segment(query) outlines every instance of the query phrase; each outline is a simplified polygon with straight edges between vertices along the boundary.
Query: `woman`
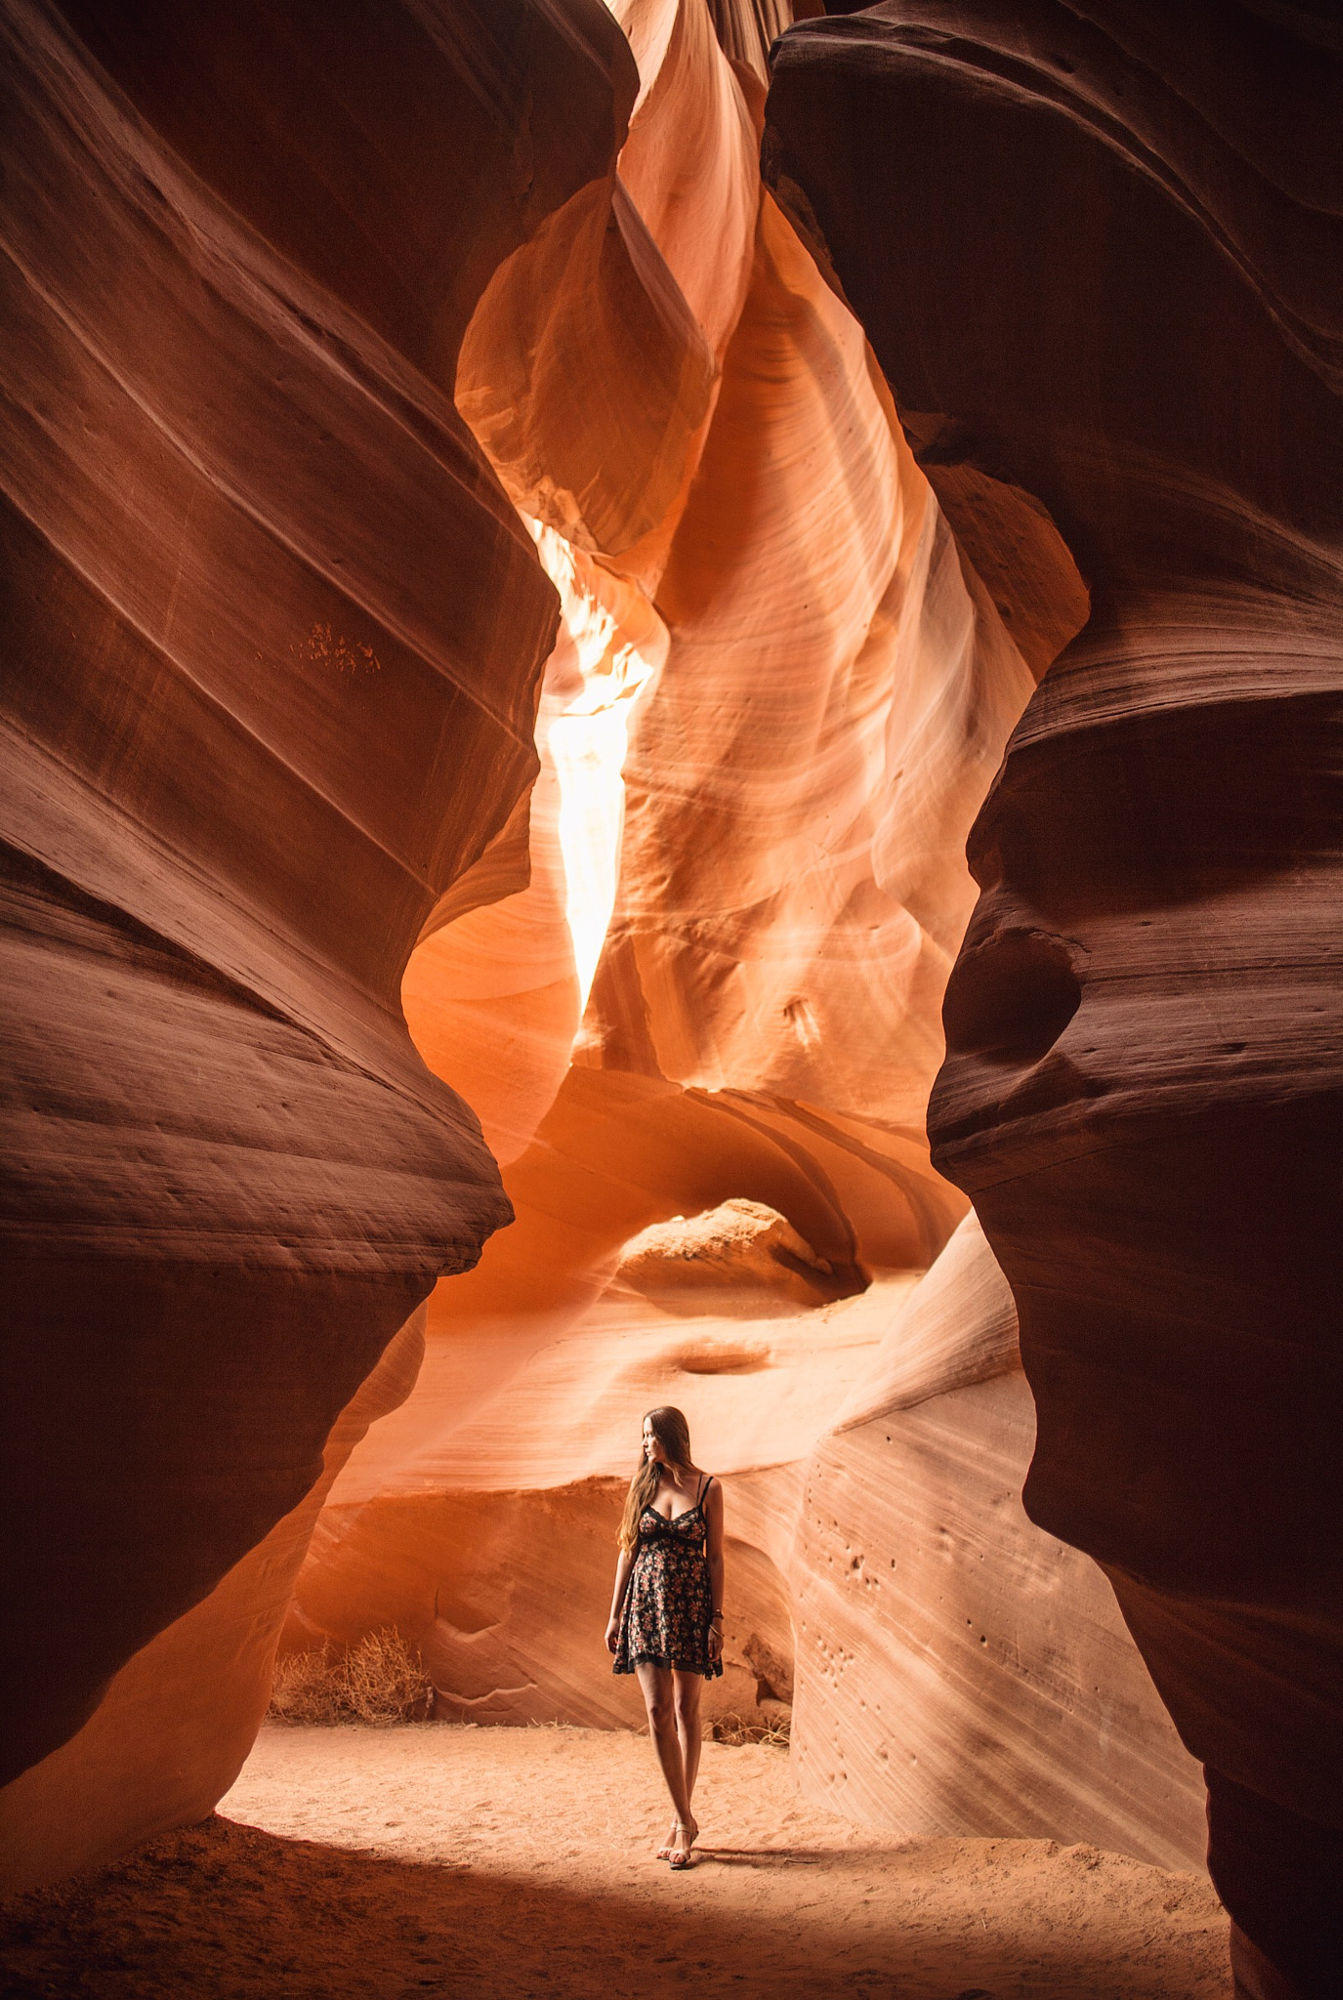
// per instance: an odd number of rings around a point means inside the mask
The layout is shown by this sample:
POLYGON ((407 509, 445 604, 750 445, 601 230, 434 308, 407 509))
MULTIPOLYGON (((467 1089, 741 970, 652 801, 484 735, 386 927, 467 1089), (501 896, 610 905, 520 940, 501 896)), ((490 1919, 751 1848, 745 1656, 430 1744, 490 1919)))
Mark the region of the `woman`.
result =
POLYGON ((619 1534, 620 1549, 605 1643, 615 1656, 614 1673, 636 1672, 645 1700, 652 1739, 674 1808, 673 1830, 657 1855, 675 1869, 688 1867, 698 1827, 690 1808, 702 1746, 699 1707, 703 1681, 721 1674, 723 1619, 723 1510, 720 1483, 692 1463, 687 1420, 678 1409, 663 1406, 644 1416, 642 1458, 630 1484, 619 1534))

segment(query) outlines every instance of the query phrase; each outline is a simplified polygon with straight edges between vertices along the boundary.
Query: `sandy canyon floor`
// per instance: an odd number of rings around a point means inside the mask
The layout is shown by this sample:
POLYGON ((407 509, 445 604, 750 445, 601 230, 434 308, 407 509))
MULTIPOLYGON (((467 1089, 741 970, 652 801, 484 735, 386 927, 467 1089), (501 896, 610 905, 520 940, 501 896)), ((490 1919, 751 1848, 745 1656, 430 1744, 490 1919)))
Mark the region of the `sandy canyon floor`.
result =
POLYGON ((799 1800, 783 1750, 706 1744, 696 1803, 702 1830, 697 1866, 677 1875, 652 1857, 670 1816, 659 1806, 644 1738, 582 1730, 426 1726, 389 1729, 268 1727, 217 1815, 101 1872, 9 1905, 2 1938, 6 1996, 197 2000, 401 2000, 424 1994, 618 2000, 647 1993, 919 2000, 1229 2000, 1226 1922, 1209 1884, 1083 1847, 1017 1840, 902 1840, 875 1836, 799 1800))

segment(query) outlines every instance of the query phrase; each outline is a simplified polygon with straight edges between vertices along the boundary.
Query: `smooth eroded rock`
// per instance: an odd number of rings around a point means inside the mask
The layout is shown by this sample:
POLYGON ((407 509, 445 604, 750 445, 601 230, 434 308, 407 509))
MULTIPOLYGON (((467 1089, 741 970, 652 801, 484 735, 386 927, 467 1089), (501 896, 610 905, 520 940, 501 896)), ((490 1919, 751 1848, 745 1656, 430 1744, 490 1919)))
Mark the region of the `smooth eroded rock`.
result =
POLYGON ((1091 620, 1053 665, 1022 719, 969 846, 981 895, 946 996, 947 1057, 929 1114, 938 1164, 970 1194, 1014 1292, 1040 1429, 1025 1495, 1033 1519, 1101 1559, 1186 1743, 1209 1767, 1215 1877, 1239 1926, 1294 1991, 1317 1993, 1336 1947, 1337 1862, 1284 1874, 1271 1857, 1316 1824, 1321 1858, 1337 1853, 1343 1581, 1335 1441, 1343 1408, 1338 1346, 1341 1033, 1337 923, 1340 539, 1338 48, 1318 23, 1254 7, 1228 15, 1115 5, 947 6, 918 0, 800 26, 779 47, 769 105, 768 178, 863 320, 917 446, 976 475, 980 538, 1015 534, 1011 508, 995 530, 989 479, 1032 496, 1058 527, 1092 594, 1091 620))

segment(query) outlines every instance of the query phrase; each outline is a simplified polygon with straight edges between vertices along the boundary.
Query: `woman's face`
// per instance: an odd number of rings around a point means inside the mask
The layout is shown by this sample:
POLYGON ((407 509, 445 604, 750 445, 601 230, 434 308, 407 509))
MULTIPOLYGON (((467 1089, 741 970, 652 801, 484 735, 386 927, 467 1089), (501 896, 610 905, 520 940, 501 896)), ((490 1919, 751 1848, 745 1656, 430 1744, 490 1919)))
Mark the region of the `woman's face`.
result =
POLYGON ((654 1432, 650 1420, 645 1418, 643 1429, 643 1449, 645 1458, 648 1462, 665 1465, 669 1462, 665 1446, 654 1432))

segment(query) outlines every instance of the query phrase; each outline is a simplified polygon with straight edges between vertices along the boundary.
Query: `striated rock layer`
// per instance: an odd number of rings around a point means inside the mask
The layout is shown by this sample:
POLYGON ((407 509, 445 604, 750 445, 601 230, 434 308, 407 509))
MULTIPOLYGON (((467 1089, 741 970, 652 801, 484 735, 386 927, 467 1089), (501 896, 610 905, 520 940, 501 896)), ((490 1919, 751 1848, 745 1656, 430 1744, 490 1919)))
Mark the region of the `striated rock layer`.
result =
POLYGON ((944 5, 918 0, 795 28, 779 47, 769 105, 768 178, 861 317, 953 523, 968 494, 967 543, 1012 543, 1025 494, 1049 510, 1092 591, 1092 616, 1033 697, 970 844, 981 897, 946 997, 948 1056, 931 1107, 937 1161, 971 1196, 1016 1297, 1040 1431, 1025 1496, 1032 1518, 1100 1559, 1185 1741, 1207 1767, 1213 1873, 1235 1919, 1246 1991, 1332 1992, 1343 1903, 1343 1581, 1336 1448, 1343 1405, 1339 1350, 1340 1015, 1338 786, 1340 706, 1340 203, 1337 36, 1319 17, 1251 6, 1231 13, 1117 4, 944 5))
POLYGON ((424 1307, 397 1333, 337 1421, 324 1446, 319 1477, 293 1509, 194 1606, 160 1632, 111 1677, 88 1723, 0 1791, 0 1852, 4 1853, 6 1894, 97 1864, 168 1827, 194 1823, 208 1813, 242 1768, 267 1707, 277 1638, 303 1556, 331 1482, 368 1426, 396 1406, 411 1388, 424 1348, 424 1307))
MULTIPOLYGON (((208 1807, 247 1746, 280 1613, 279 1571, 302 1553, 295 1508, 321 1475, 335 1424, 353 1422, 380 1354, 441 1271, 466 1269, 509 1210, 473 1114, 422 1062, 404 1029, 398 983, 422 920, 508 823, 531 778, 537 678, 556 631, 556 601, 531 544, 450 400, 461 331, 497 264, 610 167, 637 83, 625 43, 597 0, 555 12, 542 0, 456 6, 450 26, 416 7, 241 4, 223 19, 191 9, 9 0, 0 23, 6 135, 3 509, 10 657, 0 722, 5 854, 6 1156, 7 1378, 6 1774, 66 1745, 50 1783, 106 1789, 83 1806, 96 1845, 208 1807), (251 1664, 207 1729, 143 1740, 156 1675, 176 1672, 156 1635, 194 1619, 192 1646, 251 1664), (138 1688, 116 1681, 83 1751, 68 1743, 133 1654, 138 1688)), ((48 1812, 36 1774, 12 1806, 29 1830, 48 1812)))
POLYGON ((973 1214, 961 1224, 926 1277, 886 1322, 879 1345, 807 1466, 791 1572, 796 1585, 798 1762, 805 1781, 854 1818, 914 1833, 973 1826, 986 1833, 1031 1833, 1088 1841, 1170 1866, 1197 1863, 1205 1833, 1200 1773, 1161 1710, 1103 1578, 1086 1558, 1030 1523, 1019 1494, 1034 1438, 1034 1412, 1020 1365, 1013 1299, 973 1214))

